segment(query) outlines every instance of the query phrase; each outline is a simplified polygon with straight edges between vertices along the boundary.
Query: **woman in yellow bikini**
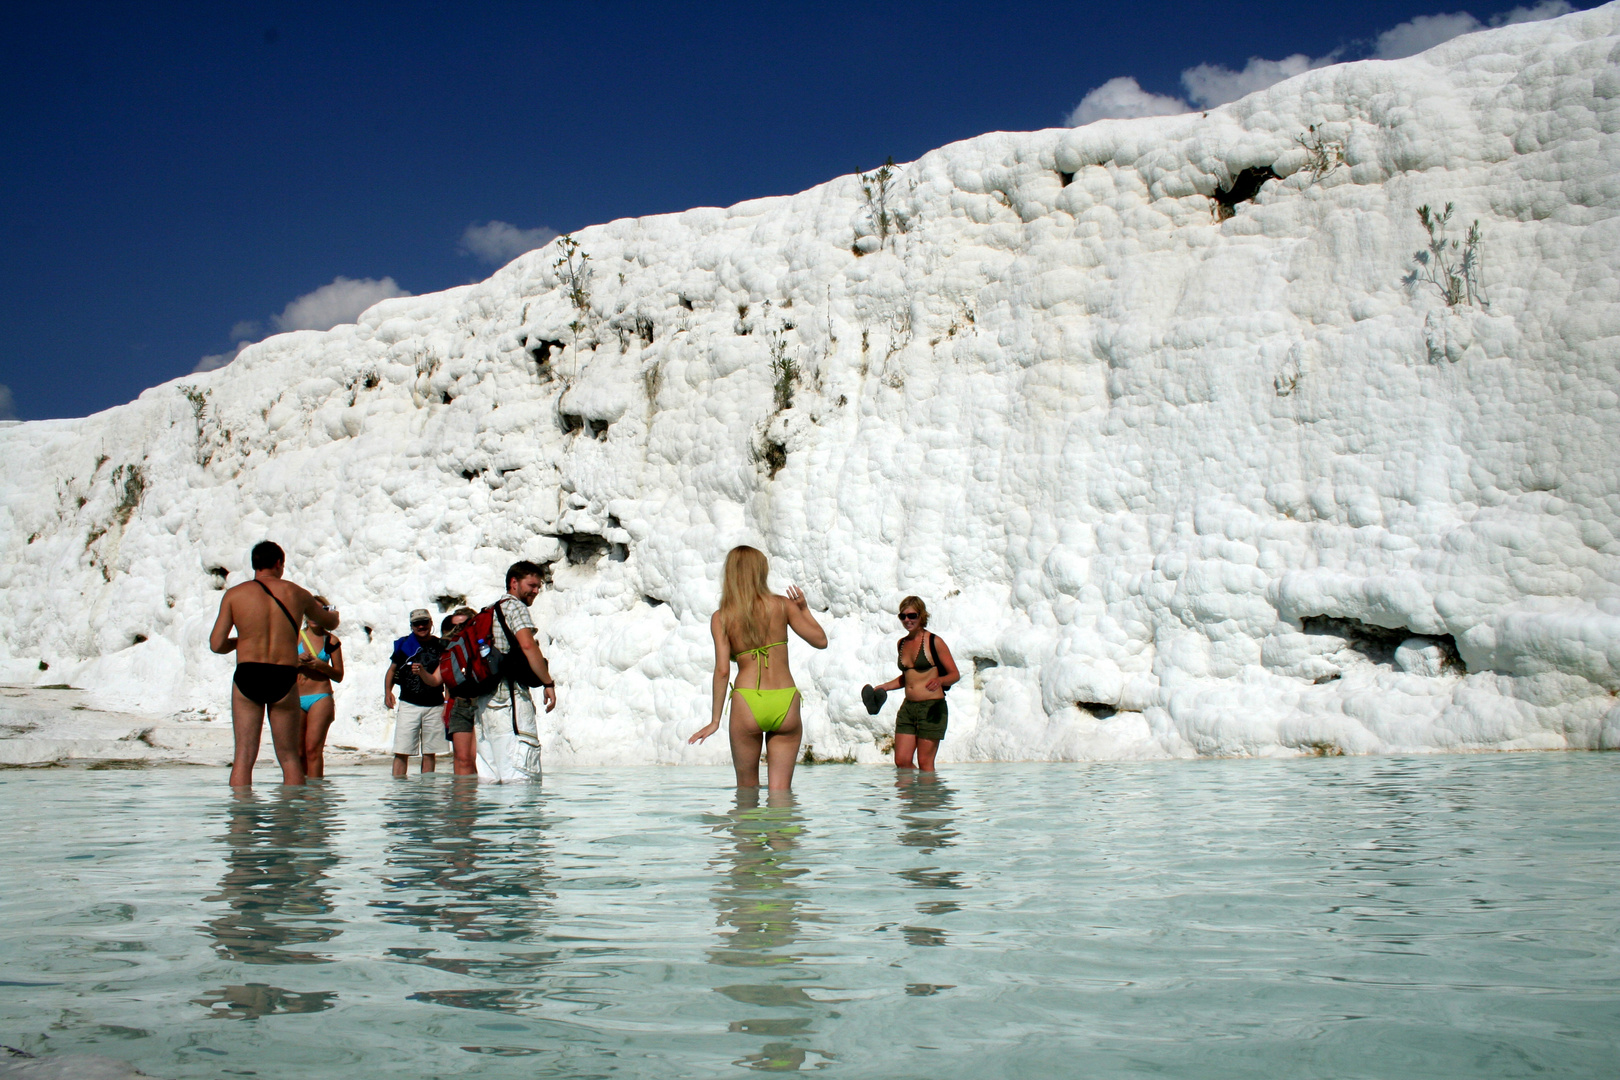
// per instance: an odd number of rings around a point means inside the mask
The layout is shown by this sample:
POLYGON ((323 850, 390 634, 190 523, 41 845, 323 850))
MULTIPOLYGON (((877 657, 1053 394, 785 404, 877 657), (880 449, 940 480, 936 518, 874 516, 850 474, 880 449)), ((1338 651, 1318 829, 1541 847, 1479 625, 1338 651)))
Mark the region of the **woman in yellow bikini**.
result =
POLYGON ((715 649, 712 721, 690 737, 689 743, 699 743, 718 731, 727 696, 731 697, 730 740, 738 787, 758 787, 761 754, 767 758, 769 789, 789 789, 802 735, 799 697, 788 662, 787 628, 816 649, 827 648, 826 634, 809 610, 803 591, 789 585, 785 596, 772 594, 767 587, 768 562, 762 551, 741 545, 727 554, 720 607, 710 620, 715 649), (738 665, 737 684, 728 695, 728 681, 733 661, 738 665))

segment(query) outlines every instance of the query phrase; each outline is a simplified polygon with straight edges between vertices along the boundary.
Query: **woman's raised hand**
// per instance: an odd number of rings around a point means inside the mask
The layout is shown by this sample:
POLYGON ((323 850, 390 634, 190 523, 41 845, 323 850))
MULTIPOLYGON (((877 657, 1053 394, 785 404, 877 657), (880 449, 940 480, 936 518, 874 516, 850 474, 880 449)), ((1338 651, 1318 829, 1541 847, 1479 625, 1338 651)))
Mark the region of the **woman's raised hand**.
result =
POLYGON ((785 591, 786 598, 800 610, 807 610, 808 604, 803 591, 794 585, 789 585, 785 591))

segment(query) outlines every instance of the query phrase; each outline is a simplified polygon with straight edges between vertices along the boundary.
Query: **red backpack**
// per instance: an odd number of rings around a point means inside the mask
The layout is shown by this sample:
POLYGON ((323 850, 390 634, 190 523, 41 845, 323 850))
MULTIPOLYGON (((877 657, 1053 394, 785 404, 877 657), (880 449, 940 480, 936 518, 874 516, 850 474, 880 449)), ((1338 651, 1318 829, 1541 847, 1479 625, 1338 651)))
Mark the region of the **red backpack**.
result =
POLYGON ((473 698, 494 692, 500 682, 504 656, 493 648, 493 630, 498 603, 484 609, 458 629, 450 639, 439 661, 438 672, 448 696, 455 698, 473 698))
POLYGON ((538 685, 503 615, 498 602, 482 610, 459 629, 450 639, 440 659, 438 671, 447 695, 453 698, 474 698, 493 693, 503 681, 510 680, 526 687, 538 685), (493 647, 493 630, 496 620, 500 622, 510 649, 506 654, 493 647))

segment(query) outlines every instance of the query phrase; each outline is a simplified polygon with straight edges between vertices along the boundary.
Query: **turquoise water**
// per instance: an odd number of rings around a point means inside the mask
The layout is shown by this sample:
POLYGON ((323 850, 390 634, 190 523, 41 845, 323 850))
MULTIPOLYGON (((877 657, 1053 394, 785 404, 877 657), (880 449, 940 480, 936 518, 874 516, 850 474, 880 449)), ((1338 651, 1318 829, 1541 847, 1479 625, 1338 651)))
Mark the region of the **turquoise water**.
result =
POLYGON ((122 1058, 159 1077, 690 1077, 806 1069, 850 1077, 1411 1077, 1610 1076, 1620 1061, 1619 755, 1542 754, 1149 764, 953 766, 931 781, 877 767, 802 767, 791 803, 759 806, 726 787, 729 769, 555 771, 538 790, 354 771, 291 794, 270 784, 233 799, 216 770, 1 772, 0 1042, 38 1052, 88 1052, 122 1058))

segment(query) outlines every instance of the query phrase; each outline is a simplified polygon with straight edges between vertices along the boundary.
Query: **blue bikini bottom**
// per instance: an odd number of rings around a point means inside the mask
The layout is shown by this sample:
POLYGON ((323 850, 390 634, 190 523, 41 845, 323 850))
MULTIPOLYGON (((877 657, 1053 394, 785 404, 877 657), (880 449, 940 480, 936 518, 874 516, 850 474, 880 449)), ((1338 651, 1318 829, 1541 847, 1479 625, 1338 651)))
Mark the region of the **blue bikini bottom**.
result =
POLYGON ((301 709, 306 712, 318 701, 323 698, 330 697, 331 693, 320 693, 312 695, 300 695, 299 700, 301 709))

